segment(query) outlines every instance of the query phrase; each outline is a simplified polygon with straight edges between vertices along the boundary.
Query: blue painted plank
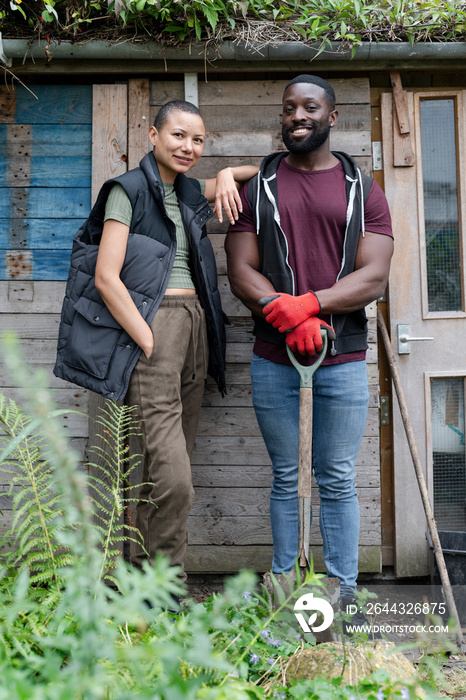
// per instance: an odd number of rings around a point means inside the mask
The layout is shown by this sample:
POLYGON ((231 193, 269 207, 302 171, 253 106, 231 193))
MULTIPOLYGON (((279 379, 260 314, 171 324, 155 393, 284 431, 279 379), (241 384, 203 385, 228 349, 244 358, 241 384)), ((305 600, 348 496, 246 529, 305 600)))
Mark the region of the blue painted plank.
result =
POLYGON ((70 250, 72 246, 72 241, 84 219, 0 219, 0 249, 35 250, 47 249, 60 250, 70 250))
POLYGON ((91 187, 91 157, 51 157, 43 156, 39 157, 33 156, 28 159, 19 156, 15 157, 0 156, 0 187, 14 186, 16 178, 19 186, 27 181, 28 186, 45 187, 91 187))
POLYGON ((66 280, 68 276, 70 265, 70 251, 33 251, 32 279, 37 280, 46 280, 51 281, 66 280))
POLYGON ((38 85, 33 88, 36 98, 26 88, 18 87, 15 92, 16 99, 14 124, 0 124, 0 279, 66 280, 68 273, 72 240, 91 207, 92 85, 38 85))
POLYGON ((15 122, 19 124, 90 124, 92 120, 92 85, 36 85, 31 88, 37 97, 37 99, 27 90, 21 86, 16 88, 17 96, 15 122))
POLYGON ((68 188, 26 187, 24 188, 0 188, 0 218, 76 218, 81 219, 88 217, 91 207, 91 188, 68 188))
POLYGON ((91 157, 51 157, 43 156, 38 158, 34 154, 31 158, 31 177, 30 186, 63 187, 80 187, 91 188, 91 157))
POLYGON ((67 279, 70 263, 70 251, 58 251, 50 250, 34 251, 24 255, 22 260, 18 259, 9 251, 0 250, 0 280, 29 280, 58 281, 67 279))
POLYGON ((18 143, 17 149, 19 154, 27 156, 90 156, 92 147, 92 125, 36 125, 24 124, 17 136, 12 137, 8 128, 12 125, 0 124, 0 148, 4 152, 7 146, 8 135, 10 134, 10 150, 13 142, 12 138, 18 143))
MULTIPOLYGON (((58 156, 91 156, 92 142, 92 125, 69 125, 63 124, 55 125, 37 125, 26 123, 21 135, 14 138, 18 140, 18 154, 26 156, 47 156, 51 157, 58 156)), ((6 153, 8 128, 8 124, 0 124, 0 152, 6 153)))

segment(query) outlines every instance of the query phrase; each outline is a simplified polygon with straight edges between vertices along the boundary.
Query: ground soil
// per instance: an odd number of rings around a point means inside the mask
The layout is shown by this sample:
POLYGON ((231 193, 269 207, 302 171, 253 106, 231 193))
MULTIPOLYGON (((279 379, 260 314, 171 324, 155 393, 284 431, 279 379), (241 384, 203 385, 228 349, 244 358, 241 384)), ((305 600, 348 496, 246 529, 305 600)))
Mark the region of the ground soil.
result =
MULTIPOLYGON (((411 644, 412 648, 402 650, 427 680, 427 672, 422 670, 426 651, 416 644, 416 634, 409 630, 416 621, 410 611, 414 604, 432 598, 432 591, 429 578, 402 580, 396 579, 392 571, 388 569, 378 576, 372 577, 365 575, 358 583, 359 590, 365 587, 378 595, 377 601, 382 605, 387 603, 391 612, 380 617, 380 624, 390 625, 397 630, 385 635, 396 644, 411 644)), ((466 700, 466 655, 453 653, 438 662, 440 677, 436 684, 439 695, 457 700, 466 700)), ((188 575, 188 596, 198 602, 203 602, 215 593, 222 593, 224 588, 224 577, 220 575, 188 575)), ((463 626, 463 636, 466 641, 466 626, 463 626)))

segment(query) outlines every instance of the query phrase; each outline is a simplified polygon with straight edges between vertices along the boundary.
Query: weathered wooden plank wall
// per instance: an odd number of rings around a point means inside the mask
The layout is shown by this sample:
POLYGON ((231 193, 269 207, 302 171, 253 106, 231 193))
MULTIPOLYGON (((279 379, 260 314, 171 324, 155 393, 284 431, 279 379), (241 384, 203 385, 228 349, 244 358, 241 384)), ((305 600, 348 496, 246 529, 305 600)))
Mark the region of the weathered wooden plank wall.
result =
MULTIPOLYGON (((22 341, 26 358, 34 367, 46 370, 57 405, 64 409, 88 410, 88 392, 53 377, 52 372, 55 356, 59 319, 73 236, 88 213, 91 201, 91 160, 92 86, 41 85, 33 87, 38 100, 24 88, 0 88, 0 281, 0 330, 14 329, 22 341)), ((61 417, 74 447, 84 454, 88 433, 87 417, 71 414, 61 417)), ((21 398, 1 363, 0 366, 0 391, 21 404, 21 398)), ((11 523, 11 501, 3 496, 2 515, 0 519, 0 534, 11 523)), ((0 491, 5 491, 9 485, 0 482, 0 491)))
MULTIPOLYGON (((270 461, 262 441, 252 406, 249 366, 252 355, 253 335, 249 312, 230 292, 226 272, 226 261, 223 248, 226 226, 211 220, 208 230, 216 252, 223 305, 233 324, 227 328, 227 373, 228 395, 223 399, 208 379, 199 431, 193 458, 193 479, 196 492, 194 505, 189 520, 189 542, 187 567, 188 571, 233 571, 245 566, 262 572, 270 567, 272 543, 268 514, 271 480, 270 461)), ((283 148, 281 140, 281 99, 286 80, 251 80, 219 81, 199 82, 199 105, 206 124, 207 136, 203 157, 191 174, 198 177, 212 177, 223 166, 242 163, 259 164, 264 155, 283 148)), ((375 309, 375 305, 370 310, 370 348, 367 359, 371 390, 371 403, 368 421, 358 462, 358 483, 361 507, 360 571, 379 571, 381 558, 378 402, 378 384, 375 309)), ((335 89, 340 117, 338 125, 332 132, 332 149, 347 151, 356 158, 364 171, 370 172, 371 126, 369 82, 364 78, 331 81, 335 89)), ((152 81, 150 85, 151 124, 159 107, 169 99, 184 99, 184 82, 180 81, 152 81)), ((311 539, 316 567, 322 570, 321 539, 318 525, 319 500, 314 487, 314 513, 311 539)))
MULTIPOLYGON (((71 122, 78 88, 41 86, 37 92, 43 105, 33 112, 29 96, 0 91, 0 140, 4 137, 5 173, 0 185, 0 245, 5 281, 0 281, 0 329, 14 328, 21 337, 28 361, 46 370, 59 407, 89 409, 89 394, 52 376, 61 303, 69 261, 69 252, 73 235, 90 208, 90 176, 92 88, 84 85, 75 122, 71 122), (13 256, 25 252, 34 265, 6 274, 6 258, 13 250, 13 256), (84 180, 84 162, 88 162, 88 180, 84 180), (56 117, 61 104, 65 114, 56 117), (28 210, 22 208, 25 198, 28 210)), ((197 495, 189 521, 190 542, 187 565, 188 571, 235 571, 246 567, 261 571, 269 569, 271 558, 271 536, 268 515, 268 499, 271 482, 269 461, 252 409, 249 370, 253 338, 249 312, 229 291, 223 246, 226 226, 211 221, 209 234, 216 252, 223 306, 233 322, 227 331, 228 395, 222 399, 212 381, 208 381, 193 462, 193 479, 197 495)), ((280 102, 285 81, 243 81, 217 81, 199 84, 200 105, 208 131, 205 153, 193 174, 198 177, 213 176, 222 167, 243 162, 258 163, 269 152, 280 149, 280 102)), ((100 95, 101 105, 94 113, 92 185, 94 193, 105 178, 125 170, 124 155, 132 168, 150 147, 145 134, 159 106, 169 99, 184 98, 184 81, 150 81, 129 80, 127 118, 120 86, 95 87, 94 103, 100 95)), ((380 566, 380 513, 378 395, 375 308, 371 308, 368 366, 371 389, 371 409, 357 468, 362 517, 360 571, 377 571, 380 566)), ((334 81, 341 119, 332 136, 332 148, 350 151, 367 172, 370 168, 370 113, 368 80, 362 79, 334 81)), ((72 441, 83 451, 89 431, 87 418, 71 415, 62 417, 72 441)), ((316 489, 312 540, 316 567, 322 568, 316 489)), ((15 398, 16 391, 0 364, 0 388, 15 398)), ((8 503, 4 503, 4 526, 9 520, 8 503)))
POLYGON ((79 224, 87 215, 91 199, 91 86, 41 85, 33 88, 38 100, 24 87, 0 89, 0 280, 64 280, 68 273, 70 241, 79 224))
MULTIPOLYGON (((91 200, 91 160, 92 86, 41 85, 33 88, 38 100, 25 88, 0 88, 0 152, 2 156, 0 183, 0 293, 0 330, 15 330, 22 341, 26 357, 34 366, 46 369, 51 387, 59 406, 87 410, 87 393, 52 376, 64 283, 68 273, 70 252, 73 236, 89 211, 91 200)), ((86 420, 71 415, 62 417, 74 445, 82 449, 88 434, 86 420)), ((0 391, 16 399, 16 389, 0 364, 0 391)))

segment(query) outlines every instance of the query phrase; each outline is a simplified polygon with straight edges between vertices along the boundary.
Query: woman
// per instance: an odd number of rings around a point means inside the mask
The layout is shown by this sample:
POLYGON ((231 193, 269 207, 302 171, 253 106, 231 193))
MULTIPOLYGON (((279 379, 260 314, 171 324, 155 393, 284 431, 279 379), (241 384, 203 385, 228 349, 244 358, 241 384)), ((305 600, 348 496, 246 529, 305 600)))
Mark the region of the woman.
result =
MULTIPOLYGON (((172 565, 184 566, 187 538, 186 523, 193 497, 190 462, 197 428, 207 371, 214 377, 222 393, 225 389, 225 332, 213 252, 204 225, 212 213, 206 201, 215 201, 215 210, 221 222, 222 204, 231 223, 235 222, 241 204, 236 186, 258 172, 254 166, 222 169, 215 180, 197 181, 184 176, 201 158, 206 133, 200 111, 189 102, 173 101, 162 106, 148 135, 154 150, 143 158, 138 168, 104 184, 90 216, 76 237, 60 332, 55 374, 117 400, 124 397, 127 404, 139 406, 144 458, 143 486, 137 510, 137 520, 151 564, 158 551, 169 557, 172 565)), ((147 555, 141 550, 131 560, 139 567, 147 555)))

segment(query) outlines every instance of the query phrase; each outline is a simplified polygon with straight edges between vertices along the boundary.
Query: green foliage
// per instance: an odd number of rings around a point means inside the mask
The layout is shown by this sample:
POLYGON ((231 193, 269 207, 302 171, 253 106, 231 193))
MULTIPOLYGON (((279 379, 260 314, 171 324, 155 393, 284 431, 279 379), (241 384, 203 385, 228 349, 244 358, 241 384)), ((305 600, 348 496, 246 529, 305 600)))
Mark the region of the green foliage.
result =
MULTIPOLYGON (((104 477, 91 480, 78 467, 78 456, 71 451, 46 387, 46 377, 30 373, 23 363, 17 341, 7 337, 2 354, 15 384, 22 387, 30 419, 15 404, 2 401, 0 414, 4 432, 0 464, 15 481, 17 511, 30 498, 38 524, 30 536, 49 551, 40 559, 29 559, 34 547, 28 547, 29 538, 12 533, 14 550, 0 560, 0 700, 236 700, 256 700, 268 698, 331 700, 430 698, 428 689, 420 697, 417 684, 408 688, 378 671, 355 687, 322 678, 284 686, 284 670, 289 656, 310 642, 303 639, 293 613, 293 602, 310 586, 321 586, 321 577, 310 572, 302 585, 280 599, 273 611, 254 574, 245 571, 226 581, 223 595, 215 595, 202 604, 189 601, 178 617, 166 611, 173 595, 186 594, 177 577, 180 572, 161 557, 140 572, 113 554, 114 536, 101 539, 106 527, 113 528, 117 542, 120 536, 119 515, 130 499, 114 470, 127 474, 134 467, 125 447, 128 436, 133 430, 131 410, 112 406, 99 418, 103 443, 98 451, 99 469, 104 462, 104 477), (96 488, 107 505, 97 513, 102 519, 95 529, 91 494, 96 488), (106 586, 104 573, 111 567, 113 587, 106 586), (65 547, 67 555, 60 559, 60 552, 49 541, 65 547), (121 485, 123 496, 111 495, 121 485), (37 579, 39 571, 54 573, 37 579)), ((21 528, 20 519, 15 518, 15 528, 21 528)))
MULTIPOLYGON (((47 449, 42 436, 33 433, 33 428, 38 424, 23 413, 16 403, 0 394, 0 449, 4 447, 0 473, 9 485, 8 495, 12 496, 12 524, 1 540, 7 550, 0 557, 0 563, 9 568, 23 565, 29 570, 31 584, 53 584, 48 590, 59 592, 62 585, 62 569, 74 563, 70 548, 63 543, 70 536, 67 530, 76 528, 76 523, 63 524, 64 509, 61 496, 54 486, 54 469, 47 457, 47 449)), ((129 454, 129 439, 138 434, 137 422, 133 416, 135 407, 120 406, 108 401, 95 420, 102 430, 97 436, 101 443, 90 448, 96 460, 86 465, 95 472, 87 475, 89 495, 94 509, 94 526, 98 535, 102 556, 98 579, 111 580, 110 572, 116 566, 124 542, 133 542, 143 548, 140 532, 125 519, 131 505, 137 501, 136 486, 131 485, 130 476, 141 459, 139 454, 129 454)))
POLYGON ((130 506, 138 501, 136 490, 141 485, 133 486, 130 480, 131 475, 140 462, 141 455, 130 452, 129 440, 139 435, 137 420, 134 416, 135 407, 129 407, 108 401, 95 420, 101 429, 98 436, 101 443, 90 448, 96 460, 89 462, 87 467, 92 469, 93 473, 88 474, 90 495, 94 505, 95 517, 95 526, 99 535, 103 556, 99 577, 110 581, 112 577, 109 572, 114 569, 120 556, 122 544, 132 542, 143 548, 143 543, 138 529, 130 523, 129 512, 130 506))
POLYGON ((380 2, 373 0, 265 0, 114 0, 110 3, 97 0, 39 0, 33 3, 20 0, 12 0, 0 14, 0 28, 6 36, 37 36, 45 33, 49 40, 89 38, 111 38, 115 40, 123 37, 144 36, 170 43, 232 39, 255 35, 258 42, 263 41, 260 23, 267 28, 267 40, 299 40, 308 43, 319 42, 321 51, 333 41, 356 48, 363 41, 388 41, 463 40, 466 29, 466 3, 459 0, 387 0, 380 2))
POLYGON ((0 448, 15 447, 0 466, 4 479, 10 483, 9 495, 12 495, 12 510, 13 516, 11 528, 2 539, 13 547, 8 554, 0 558, 6 566, 17 566, 21 563, 25 564, 31 573, 31 584, 51 584, 52 589, 57 591, 61 588, 59 568, 71 563, 70 554, 59 541, 58 535, 62 528, 62 509, 59 496, 53 487, 53 476, 52 469, 43 453, 44 449, 43 439, 30 433, 32 419, 24 415, 15 402, 0 395, 0 448), (13 542, 7 541, 10 534, 13 542))

